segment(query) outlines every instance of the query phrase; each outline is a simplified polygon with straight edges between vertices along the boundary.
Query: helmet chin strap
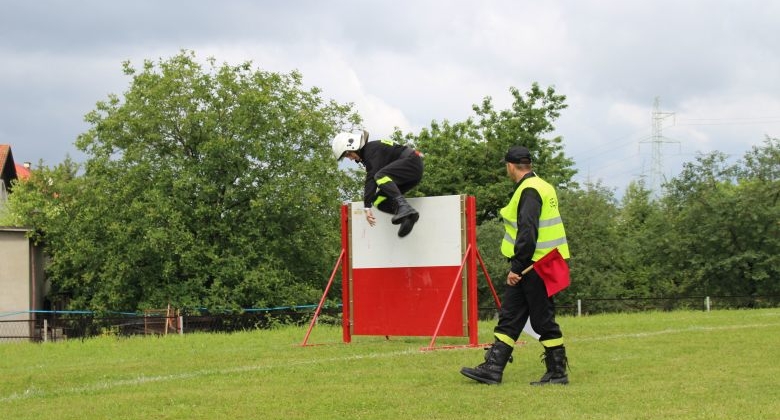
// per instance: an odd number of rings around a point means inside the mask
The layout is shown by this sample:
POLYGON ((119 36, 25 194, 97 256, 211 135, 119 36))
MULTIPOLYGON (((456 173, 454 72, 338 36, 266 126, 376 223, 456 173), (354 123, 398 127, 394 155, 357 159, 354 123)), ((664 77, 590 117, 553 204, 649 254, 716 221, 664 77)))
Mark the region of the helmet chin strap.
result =
POLYGON ((357 149, 352 151, 348 152, 350 153, 354 153, 355 157, 354 161, 360 165, 363 166, 362 163, 362 159, 359 154, 357 149))

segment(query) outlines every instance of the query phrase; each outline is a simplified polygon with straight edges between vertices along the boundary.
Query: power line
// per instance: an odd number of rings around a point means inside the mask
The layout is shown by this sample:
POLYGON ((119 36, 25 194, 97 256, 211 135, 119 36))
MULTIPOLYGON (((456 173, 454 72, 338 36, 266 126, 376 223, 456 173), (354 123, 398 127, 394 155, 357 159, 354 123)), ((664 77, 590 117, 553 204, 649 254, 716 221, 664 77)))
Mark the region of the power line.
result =
MULTIPOLYGON (((636 143, 635 135, 639 133, 638 131, 634 133, 611 140, 600 146, 590 149, 587 153, 578 155, 578 161, 581 162, 590 160, 593 158, 601 156, 603 153, 617 150, 626 146, 632 145, 636 143), (627 141, 615 144, 616 142, 624 139, 629 139, 627 141)), ((642 138, 647 138, 646 136, 642 138)))
POLYGON ((780 123, 780 116, 766 116, 764 117, 740 117, 718 118, 682 118, 678 120, 680 122, 679 126, 709 126, 732 125, 756 125, 775 124, 780 123))
POLYGON ((741 117, 719 118, 680 118, 679 121, 727 121, 732 120, 736 121, 749 120, 754 120, 759 122, 765 120, 773 120, 780 121, 780 116, 766 116, 764 117, 741 117))
POLYGON ((713 126, 736 125, 758 125, 775 124, 780 123, 780 119, 775 121, 751 122, 724 122, 702 123, 698 123, 678 124, 675 126, 713 126))

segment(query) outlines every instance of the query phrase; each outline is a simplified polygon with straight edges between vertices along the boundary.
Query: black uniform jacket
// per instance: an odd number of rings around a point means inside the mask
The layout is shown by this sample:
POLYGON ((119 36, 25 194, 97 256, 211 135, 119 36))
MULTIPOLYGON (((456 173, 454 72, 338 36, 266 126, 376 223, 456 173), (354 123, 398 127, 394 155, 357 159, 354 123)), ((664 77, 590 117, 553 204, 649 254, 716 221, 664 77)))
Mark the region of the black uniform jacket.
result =
POLYGON ((357 152, 366 170, 366 175, 364 193, 364 205, 367 209, 371 207, 376 195, 377 185, 375 178, 377 172, 387 165, 401 158, 403 153, 409 148, 394 142, 377 140, 368 142, 357 152))

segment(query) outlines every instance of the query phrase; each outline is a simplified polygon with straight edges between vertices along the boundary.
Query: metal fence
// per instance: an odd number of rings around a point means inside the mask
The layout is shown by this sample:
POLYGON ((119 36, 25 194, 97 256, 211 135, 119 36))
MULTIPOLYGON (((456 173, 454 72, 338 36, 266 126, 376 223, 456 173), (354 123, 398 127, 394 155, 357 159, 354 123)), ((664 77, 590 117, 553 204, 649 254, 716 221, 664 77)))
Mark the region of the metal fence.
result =
POLYGON ((689 296, 687 297, 650 297, 628 298, 595 298, 579 299, 572 305, 559 306, 558 313, 580 316, 586 314, 626 312, 689 310, 698 310, 709 311, 715 309, 741 309, 768 308, 780 306, 780 296, 689 296))
MULTIPOLYGON (((186 314, 169 312, 162 310, 143 313, 119 313, 99 314, 88 311, 27 311, 33 319, 21 320, 17 319, 3 320, 0 313, 0 342, 25 341, 34 341, 39 342, 69 339, 81 339, 98 336, 120 336, 181 334, 199 332, 219 332, 226 333, 250 330, 267 329, 283 325, 304 325, 310 323, 317 305, 262 309, 249 309, 238 312, 227 312, 215 313, 204 311, 192 311, 186 314)), ((320 312, 318 323, 325 324, 329 323, 340 324, 341 307, 324 307, 320 312)))
MULTIPOLYGON (((724 309, 743 309, 780 307, 780 296, 689 296, 687 297, 649 297, 627 298, 585 298, 577 299, 573 302, 569 301, 563 304, 556 302, 556 313, 559 315, 578 316, 605 313, 623 313, 651 311, 698 310, 706 311, 724 309)), ((481 319, 491 319, 497 317, 497 309, 493 307, 481 307, 479 313, 481 319)))
MULTIPOLYGON (((284 325, 306 325, 310 323, 317 305, 296 306, 259 309, 245 309, 241 311, 216 313, 203 310, 173 311, 166 309, 146 311, 142 313, 117 313, 99 314, 88 311, 43 311, 15 312, 11 314, 0 314, 0 342, 23 341, 54 341, 68 339, 81 339, 98 336, 164 335, 200 332, 220 332, 224 333, 271 328, 284 325), (21 313, 30 319, 18 319, 21 313), (3 315, 12 315, 10 319, 4 319, 3 315)), ((651 311, 737 309, 780 307, 780 296, 694 296, 687 297, 603 298, 590 298, 578 299, 574 304, 557 306, 557 314, 576 316, 603 313, 651 311)), ((317 322, 323 324, 341 325, 341 304, 322 307, 317 322)), ((480 319, 491 319, 497 316, 497 308, 479 308, 480 319)))

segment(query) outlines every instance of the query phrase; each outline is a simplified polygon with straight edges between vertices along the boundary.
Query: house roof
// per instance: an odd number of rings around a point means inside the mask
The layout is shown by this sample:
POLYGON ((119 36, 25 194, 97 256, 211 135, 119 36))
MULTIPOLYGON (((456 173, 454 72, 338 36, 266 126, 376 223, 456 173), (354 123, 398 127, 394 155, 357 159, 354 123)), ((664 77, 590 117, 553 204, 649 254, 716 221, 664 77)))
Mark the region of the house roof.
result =
POLYGON ((29 170, 28 170, 22 166, 23 172, 21 177, 18 168, 21 165, 16 165, 14 161, 10 145, 0 144, 0 178, 5 185, 6 190, 10 189, 12 180, 19 178, 25 179, 29 177, 29 170))
POLYGON ((16 163, 15 166, 17 177, 22 180, 27 180, 30 176, 30 169, 21 164, 16 163))
POLYGON ((11 156, 11 152, 10 145, 8 145, 0 144, 0 169, 4 168, 8 156, 11 156))
POLYGON ((11 150, 10 145, 6 145, 0 144, 0 179, 4 184, 5 189, 9 190, 11 185, 11 181, 17 178, 15 167, 11 150))

